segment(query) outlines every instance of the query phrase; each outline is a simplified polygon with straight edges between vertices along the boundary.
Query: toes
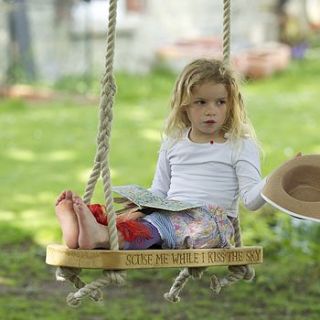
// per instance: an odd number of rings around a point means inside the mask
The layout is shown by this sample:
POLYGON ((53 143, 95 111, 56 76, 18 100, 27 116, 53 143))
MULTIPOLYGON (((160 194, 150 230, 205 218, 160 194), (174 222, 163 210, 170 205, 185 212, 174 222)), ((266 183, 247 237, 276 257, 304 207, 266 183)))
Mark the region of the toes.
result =
POLYGON ((66 193, 65 198, 68 200, 72 200, 73 196, 73 195, 72 191, 68 190, 64 193, 66 193))
POLYGON ((75 194, 72 194, 72 198, 73 202, 77 204, 78 205, 84 205, 84 203, 81 197, 75 194))
POLYGON ((55 204, 57 206, 60 202, 66 198, 66 191, 63 191, 58 197, 55 204))
POLYGON ((66 190, 62 192, 57 199, 55 205, 57 206, 61 201, 66 200, 71 200, 71 202, 73 198, 73 194, 72 191, 68 190, 66 190))
POLYGON ((77 195, 73 194, 72 197, 73 202, 78 202, 82 199, 77 195))
POLYGON ((73 195, 72 199, 73 201, 73 206, 78 208, 82 206, 82 199, 78 196, 73 195))

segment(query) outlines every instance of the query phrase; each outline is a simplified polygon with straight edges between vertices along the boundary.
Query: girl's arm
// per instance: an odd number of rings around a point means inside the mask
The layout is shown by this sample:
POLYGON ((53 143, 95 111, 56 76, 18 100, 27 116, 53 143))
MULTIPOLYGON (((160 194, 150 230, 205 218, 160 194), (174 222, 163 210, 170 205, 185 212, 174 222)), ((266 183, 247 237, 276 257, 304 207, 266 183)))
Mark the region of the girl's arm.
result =
POLYGON ((161 150, 160 148, 158 160, 155 173, 150 191, 156 195, 157 195, 164 198, 166 197, 170 187, 171 175, 171 170, 170 165, 167 154, 167 148, 162 145, 161 150))
POLYGON ((235 164, 236 175, 237 175, 239 186, 239 193, 243 203, 246 208, 252 211, 257 210, 265 204, 265 200, 261 196, 260 194, 266 182, 267 178, 261 179, 260 162, 260 157, 259 153, 258 148, 254 142, 250 139, 246 139, 243 144, 242 150, 235 164))

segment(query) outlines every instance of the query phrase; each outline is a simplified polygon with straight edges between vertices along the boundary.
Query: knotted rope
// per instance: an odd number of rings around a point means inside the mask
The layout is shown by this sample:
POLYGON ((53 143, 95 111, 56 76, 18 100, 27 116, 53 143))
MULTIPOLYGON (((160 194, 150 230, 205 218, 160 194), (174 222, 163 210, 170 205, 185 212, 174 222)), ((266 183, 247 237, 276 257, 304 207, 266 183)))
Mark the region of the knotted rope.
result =
MULTIPOLYGON (((69 293, 69 294, 66 299, 69 306, 76 307, 80 305, 81 301, 84 297, 88 296, 92 297, 92 293, 95 292, 100 292, 100 288, 101 288, 108 285, 113 283, 119 285, 123 285, 125 284, 125 280, 126 274, 124 271, 114 272, 109 272, 108 270, 104 270, 103 273, 105 277, 106 278, 101 278, 86 285, 78 290, 77 292, 73 293, 69 293)), ((97 301, 99 300, 94 300, 97 301)))
MULTIPOLYGON (((62 267, 58 267, 56 271, 56 279, 59 281, 64 281, 68 280, 72 283, 74 284, 75 288, 80 289, 86 286, 86 283, 85 283, 78 277, 79 273, 80 275, 81 269, 73 268, 62 267)), ((98 289, 96 290, 92 290, 89 295, 89 296, 92 300, 97 302, 101 300, 102 300, 102 292, 98 289)))
MULTIPOLYGON (((109 143, 111 132, 111 127, 113 116, 113 102, 116 91, 116 87, 113 75, 113 66, 115 41, 117 6, 117 0, 109 0, 109 10, 105 72, 101 84, 101 90, 99 108, 100 112, 99 117, 99 125, 97 137, 97 148, 93 168, 86 186, 83 198, 86 204, 90 203, 96 184, 100 176, 102 177, 103 186, 106 209, 108 216, 108 229, 110 245, 110 250, 119 250, 118 235, 116 225, 116 216, 113 204, 112 191, 108 156, 110 147, 109 143)), ((79 272, 72 268, 61 268, 57 269, 58 277, 69 280, 74 283, 79 290, 74 293, 70 293, 67 298, 68 305, 77 306, 84 297, 89 296, 96 301, 100 300, 101 294, 100 288, 111 283, 123 284, 125 281, 124 272, 114 271, 103 271, 104 277, 86 285, 82 282, 78 276, 79 272)))
POLYGON ((108 228, 110 240, 110 246, 111 250, 118 250, 119 248, 117 231, 116 226, 116 215, 113 206, 112 190, 111 185, 110 173, 108 156, 110 147, 109 143, 111 132, 111 127, 113 116, 113 101, 116 91, 116 87, 113 76, 113 67, 115 40, 115 32, 117 8, 117 0, 110 0, 109 7, 108 33, 107 36, 107 48, 105 68, 106 68, 105 73, 102 80, 102 84, 99 109, 100 109, 99 125, 97 139, 97 149, 93 168, 86 186, 84 197, 84 202, 88 204, 90 203, 97 181, 100 176, 102 177, 106 210, 108 214, 108 228))
MULTIPOLYGON (((237 282, 242 279, 250 281, 254 278, 255 273, 253 268, 249 266, 228 266, 229 273, 228 275, 220 279, 214 274, 211 278, 211 283, 210 287, 214 293, 218 294, 223 286, 229 286, 237 282)), ((200 278, 203 272, 207 268, 184 268, 179 274, 175 280, 169 292, 164 294, 165 299, 171 302, 180 302, 179 292, 180 293, 190 277, 196 278, 200 278)), ((231 0, 224 0, 223 3, 223 60, 226 65, 230 63, 230 51, 231 19, 231 0)), ((234 229, 234 241, 236 247, 241 247, 242 243, 240 225, 240 220, 238 218, 232 220, 234 229)))
MULTIPOLYGON (((216 295, 221 291, 222 287, 229 286, 243 279, 249 281, 253 279, 255 275, 255 271, 251 266, 245 265, 241 265, 237 266, 228 266, 229 273, 224 277, 220 279, 214 274, 211 278, 211 283, 210 287, 216 295)), ((242 247, 241 231, 240 226, 240 221, 239 217, 232 220, 234 229, 234 239, 236 247, 242 247)))
POLYGON ((177 277, 174 282, 169 292, 165 293, 164 297, 167 301, 175 303, 180 301, 180 299, 179 295, 185 285, 191 276, 194 279, 199 279, 201 278, 203 273, 206 269, 205 267, 200 267, 198 268, 186 268, 182 269, 177 277))
MULTIPOLYGON (((234 266, 228 266, 229 273, 224 277, 219 279, 216 275, 213 275, 210 280, 210 287, 215 294, 219 294, 222 288, 226 286, 230 286, 243 279, 244 280, 250 281, 254 278, 255 274, 254 269, 250 266, 244 265, 234 266)), ((202 273, 206 270, 205 266, 200 268, 185 268, 181 270, 181 271, 175 280, 169 292, 165 293, 164 296, 165 299, 170 302, 179 302, 180 300, 179 295, 185 285, 190 277, 201 279, 202 273)), ((234 231, 234 241, 236 247, 241 247, 242 243, 240 225, 240 218, 236 218, 232 220, 234 231)))

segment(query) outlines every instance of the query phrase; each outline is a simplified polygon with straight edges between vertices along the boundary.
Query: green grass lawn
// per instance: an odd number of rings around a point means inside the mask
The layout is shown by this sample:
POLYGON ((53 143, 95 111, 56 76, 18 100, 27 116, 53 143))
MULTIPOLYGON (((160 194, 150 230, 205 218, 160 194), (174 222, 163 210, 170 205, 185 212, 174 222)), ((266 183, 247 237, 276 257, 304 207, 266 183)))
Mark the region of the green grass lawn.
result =
MULTIPOLYGON (((56 196, 67 187, 82 195, 93 162, 97 127, 97 103, 75 103, 73 99, 50 101, 26 101, 5 99, 0 101, 0 122, 1 126, 0 189, 1 202, 0 211, 0 319, 10 320, 29 319, 197 319, 318 319, 320 314, 319 300, 320 296, 320 251, 318 243, 320 228, 315 224, 296 224, 286 215, 265 209, 253 214, 248 214, 241 208, 245 244, 265 245, 265 263, 256 268, 257 276, 252 284, 243 283, 227 289, 217 297, 211 295, 209 288, 209 275, 199 282, 190 281, 182 293, 182 302, 178 304, 167 304, 161 295, 168 290, 178 270, 133 271, 128 273, 128 285, 123 288, 107 288, 104 303, 95 305, 88 301, 78 309, 71 309, 63 302, 70 286, 54 282, 54 269, 44 264, 45 247, 48 243, 61 241, 60 230, 54 215, 53 204, 56 196)), ((320 153, 320 142, 319 135, 320 61, 300 61, 292 64, 288 70, 269 79, 243 84, 243 90, 248 111, 264 150, 262 168, 264 176, 299 151, 306 153, 320 153)), ((164 119, 167 114, 170 96, 175 76, 169 73, 158 71, 150 75, 138 77, 123 75, 117 75, 118 91, 114 111, 110 159, 113 185, 136 183, 148 187, 153 177, 164 119)), ((102 184, 98 183, 93 201, 102 201, 102 184)), ((85 277, 97 276, 97 272, 85 272, 85 277)), ((220 267, 217 272, 225 272, 220 267)))

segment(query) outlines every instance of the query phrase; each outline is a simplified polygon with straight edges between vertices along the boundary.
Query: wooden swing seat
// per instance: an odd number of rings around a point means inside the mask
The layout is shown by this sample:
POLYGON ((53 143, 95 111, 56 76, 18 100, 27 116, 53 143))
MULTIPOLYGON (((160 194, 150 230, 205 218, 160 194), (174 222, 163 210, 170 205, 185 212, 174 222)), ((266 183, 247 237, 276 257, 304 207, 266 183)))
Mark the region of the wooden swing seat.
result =
POLYGON ((200 267, 231 265, 236 265, 259 264, 263 262, 263 250, 261 246, 242 247, 226 249, 185 249, 167 250, 163 249, 133 250, 120 250, 116 251, 108 250, 90 250, 70 249, 63 245, 55 244, 47 245, 46 262, 48 265, 90 269, 120 270, 135 269, 165 268, 200 267))

